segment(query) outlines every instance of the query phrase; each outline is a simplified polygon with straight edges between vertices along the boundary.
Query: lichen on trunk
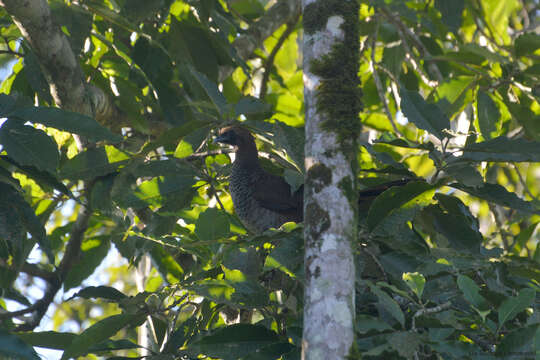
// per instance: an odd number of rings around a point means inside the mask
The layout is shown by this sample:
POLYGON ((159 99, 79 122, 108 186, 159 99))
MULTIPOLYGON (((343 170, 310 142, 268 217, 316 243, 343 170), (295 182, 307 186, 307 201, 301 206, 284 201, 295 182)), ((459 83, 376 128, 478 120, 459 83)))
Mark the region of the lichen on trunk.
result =
POLYGON ((305 254, 306 279, 304 316, 303 359, 346 359, 354 338, 354 285, 355 273, 352 241, 356 238, 357 224, 356 160, 357 138, 361 129, 358 113, 361 109, 359 81, 357 76, 359 51, 358 32, 358 5, 356 1, 342 0, 325 0, 316 1, 304 0, 304 92, 306 115, 306 131, 305 160, 306 176, 304 196, 305 254))

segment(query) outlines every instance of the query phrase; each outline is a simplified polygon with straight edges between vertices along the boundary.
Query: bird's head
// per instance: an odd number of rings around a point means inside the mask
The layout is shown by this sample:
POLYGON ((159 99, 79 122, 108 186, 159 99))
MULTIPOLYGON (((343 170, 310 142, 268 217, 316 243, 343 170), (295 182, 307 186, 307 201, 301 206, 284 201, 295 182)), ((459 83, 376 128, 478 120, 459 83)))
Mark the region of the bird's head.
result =
POLYGON ((215 142, 227 144, 240 148, 246 147, 252 144, 254 145, 254 141, 253 137, 249 131, 243 128, 235 126, 231 126, 229 127, 223 128, 219 131, 219 135, 216 137, 215 142))

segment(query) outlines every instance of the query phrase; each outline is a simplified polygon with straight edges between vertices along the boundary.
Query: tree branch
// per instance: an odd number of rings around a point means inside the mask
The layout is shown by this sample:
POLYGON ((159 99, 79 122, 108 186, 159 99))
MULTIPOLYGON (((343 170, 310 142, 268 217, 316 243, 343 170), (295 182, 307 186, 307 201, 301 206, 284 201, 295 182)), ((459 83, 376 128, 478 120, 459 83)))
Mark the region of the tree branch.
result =
POLYGON ((393 117, 390 110, 380 78, 377 71, 375 58, 376 42, 378 34, 379 24, 377 21, 375 33, 373 35, 371 45, 371 57, 370 61, 374 80, 377 90, 380 99, 383 105, 383 107, 388 118, 395 133, 401 136, 401 134, 398 129, 396 125, 393 117))
MULTIPOLYGON (((240 36, 233 42, 233 46, 237 52, 238 56, 244 60, 248 60, 256 49, 264 40, 270 36, 282 25, 290 22, 301 14, 301 0, 278 0, 273 6, 269 8, 261 18, 256 22, 252 24, 246 33, 240 36)), ((234 70, 233 67, 227 66, 220 68, 220 82, 227 78, 234 70)))
POLYGON ((84 81, 84 75, 80 67, 79 62, 72 50, 68 39, 52 18, 51 11, 46 0, 0 0, 0 6, 3 6, 13 19, 15 23, 38 57, 42 69, 49 85, 51 94, 57 106, 64 109, 95 117, 97 121, 102 123, 107 119, 118 119, 120 112, 106 94, 97 87, 88 85, 84 81))
POLYGON ((49 280, 45 293, 41 299, 28 308, 13 312, 8 312, 0 315, 0 319, 11 318, 29 313, 34 313, 27 321, 17 326, 16 331, 31 331, 38 325, 53 301, 55 296, 62 286, 63 282, 71 268, 75 264, 79 257, 80 253, 81 244, 84 238, 84 234, 88 226, 89 220, 92 213, 88 207, 82 206, 78 217, 72 228, 70 240, 66 246, 65 253, 60 264, 49 280))
POLYGON ((286 24, 286 29, 280 37, 265 62, 264 69, 265 69, 261 83, 261 88, 259 96, 260 100, 265 98, 267 91, 267 85, 270 75, 270 71, 273 66, 274 61, 277 54, 283 45, 285 41, 290 35, 293 31, 297 22, 298 22, 300 16, 299 12, 296 17, 286 24))

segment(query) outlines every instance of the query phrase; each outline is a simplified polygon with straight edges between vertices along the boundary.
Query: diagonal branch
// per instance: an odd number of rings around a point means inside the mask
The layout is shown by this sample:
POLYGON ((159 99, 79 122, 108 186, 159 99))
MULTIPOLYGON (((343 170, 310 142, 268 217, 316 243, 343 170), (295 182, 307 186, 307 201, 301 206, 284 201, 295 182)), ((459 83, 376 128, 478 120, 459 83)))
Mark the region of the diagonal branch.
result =
POLYGON ((31 331, 38 325, 53 301, 55 296, 60 289, 68 273, 79 257, 81 244, 84 238, 84 234, 88 226, 89 220, 92 213, 88 207, 82 206, 78 217, 74 225, 62 260, 55 272, 48 277, 48 283, 43 297, 32 305, 24 309, 12 312, 7 312, 0 314, 0 320, 4 319, 16 317, 31 313, 33 315, 27 319, 27 321, 19 325, 15 331, 31 331))
POLYGON ((51 94, 57 106, 64 109, 95 117, 97 121, 119 116, 119 112, 109 97, 96 87, 87 85, 84 80, 84 76, 78 60, 73 52, 68 39, 57 24, 53 20, 50 8, 46 0, 0 0, 0 6, 4 7, 36 54, 49 85, 51 94))
MULTIPOLYGON (((251 25, 247 32, 234 40, 233 45, 239 57, 244 60, 248 60, 252 55, 257 47, 264 42, 262 41, 270 36, 281 26, 292 21, 300 15, 301 11, 301 0, 278 0, 273 6, 269 8, 259 20, 251 25)), ((224 80, 233 72, 235 68, 228 66, 220 68, 220 81, 224 80)))
POLYGON ((298 16, 291 21, 286 24, 286 28, 282 35, 279 38, 276 44, 269 55, 265 62, 264 69, 265 69, 261 83, 261 88, 259 96, 260 100, 265 98, 267 91, 267 86, 273 64, 276 56, 279 51, 287 39, 293 31, 300 17, 300 13, 298 13, 298 16))

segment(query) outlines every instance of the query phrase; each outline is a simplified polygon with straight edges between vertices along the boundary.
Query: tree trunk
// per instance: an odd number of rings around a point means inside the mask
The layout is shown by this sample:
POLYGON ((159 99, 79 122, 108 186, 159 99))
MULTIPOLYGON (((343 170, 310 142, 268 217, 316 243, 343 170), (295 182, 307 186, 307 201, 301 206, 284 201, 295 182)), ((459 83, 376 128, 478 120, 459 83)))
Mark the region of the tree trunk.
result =
POLYGON ((355 189, 356 141, 360 128, 358 113, 360 109, 358 72, 358 6, 355 0, 303 0, 304 20, 304 39, 303 50, 304 72, 304 91, 306 115, 306 133, 305 156, 306 177, 304 199, 305 272, 306 276, 302 359, 344 359, 349 353, 354 337, 354 317, 355 269, 352 242, 357 232, 357 197, 355 189))

